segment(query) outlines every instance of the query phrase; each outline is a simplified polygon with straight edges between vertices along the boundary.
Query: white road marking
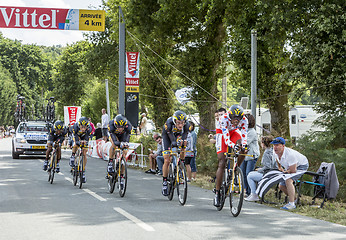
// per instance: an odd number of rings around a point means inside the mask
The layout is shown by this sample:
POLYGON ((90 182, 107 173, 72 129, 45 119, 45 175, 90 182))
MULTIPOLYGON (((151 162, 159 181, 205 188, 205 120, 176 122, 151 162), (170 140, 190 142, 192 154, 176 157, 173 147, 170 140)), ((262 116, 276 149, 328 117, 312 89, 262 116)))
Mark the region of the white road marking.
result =
MULTIPOLYGON (((104 201, 103 202, 107 201, 107 200, 94 192, 88 189, 81 189, 84 191, 100 201, 104 201)), ((73 183, 73 180, 71 178, 65 177, 66 180, 72 183, 73 183)))
POLYGON ((139 219, 134 216, 130 214, 124 210, 120 208, 113 208, 115 211, 121 214, 136 224, 140 227, 147 231, 155 231, 155 229, 149 225, 145 223, 139 219))
POLYGON ((107 200, 94 192, 88 189, 81 189, 97 199, 101 201, 107 201, 107 200))

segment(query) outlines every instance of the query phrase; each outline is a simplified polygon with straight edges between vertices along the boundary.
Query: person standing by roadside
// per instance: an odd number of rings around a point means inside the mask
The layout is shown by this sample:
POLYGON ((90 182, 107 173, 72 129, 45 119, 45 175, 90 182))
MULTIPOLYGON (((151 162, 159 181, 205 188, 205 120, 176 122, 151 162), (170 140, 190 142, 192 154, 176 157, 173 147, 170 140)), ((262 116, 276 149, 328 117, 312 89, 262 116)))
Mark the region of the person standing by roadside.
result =
POLYGON ((102 127, 101 123, 97 123, 94 135, 95 136, 95 140, 101 139, 102 137, 102 130, 101 126, 102 127))
POLYGON ((244 185, 246 192, 246 193, 249 197, 251 190, 248 184, 247 179, 248 174, 255 169, 255 166, 258 158, 260 154, 258 141, 258 137, 255 128, 255 119, 253 115, 249 114, 245 116, 247 116, 248 121, 247 146, 248 151, 247 154, 249 155, 253 155, 253 157, 247 156, 245 158, 243 162, 240 167, 244 175, 244 185))
POLYGON ((90 139, 91 138, 92 138, 95 132, 95 125, 91 122, 91 118, 89 116, 88 120, 89 118, 89 122, 91 129, 90 139))
POLYGON ((190 130, 189 128, 191 135, 192 141, 193 157, 192 157, 190 162, 191 172, 191 180, 195 180, 196 176, 197 168, 196 162, 197 148, 197 135, 195 131, 194 132, 195 126, 195 125, 191 120, 190 123, 190 130))
POLYGON ((144 135, 146 135, 146 131, 147 127, 146 129, 147 121, 146 115, 147 114, 143 113, 141 115, 142 119, 141 117, 140 129, 140 133, 144 135))
POLYGON ((106 109, 103 108, 102 111, 102 116, 101 120, 102 124, 102 133, 103 139, 106 143, 108 140, 108 124, 110 120, 109 121, 109 117, 107 113, 106 114, 106 109))

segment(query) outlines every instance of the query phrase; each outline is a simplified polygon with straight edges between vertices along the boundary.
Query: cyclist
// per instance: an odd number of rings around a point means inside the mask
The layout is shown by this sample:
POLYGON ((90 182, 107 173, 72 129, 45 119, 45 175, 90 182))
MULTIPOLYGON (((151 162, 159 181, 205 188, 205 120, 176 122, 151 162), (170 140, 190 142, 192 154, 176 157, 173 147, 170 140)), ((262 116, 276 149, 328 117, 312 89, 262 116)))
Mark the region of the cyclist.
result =
MULTIPOLYGON (((162 133, 163 145, 163 152, 164 162, 162 170, 163 172, 163 180, 162 193, 164 196, 168 196, 168 187, 167 178, 169 170, 170 158, 171 153, 172 153, 171 149, 178 146, 177 141, 177 137, 181 136, 182 141, 180 146, 184 148, 188 142, 186 140, 189 129, 189 123, 185 120, 187 120, 187 115, 183 111, 179 110, 174 113, 172 117, 168 118, 164 125, 162 133)), ((182 151, 180 157, 183 160, 185 157, 185 151, 182 151)))
MULTIPOLYGON (((113 166, 113 162, 115 155, 115 148, 119 148, 123 149, 128 147, 131 133, 132 127, 131 123, 123 116, 119 114, 114 118, 115 119, 110 121, 108 125, 108 129, 110 136, 110 140, 112 144, 112 146, 109 151, 109 160, 107 169, 108 173, 110 173, 114 172, 113 166)), ((123 151, 123 155, 126 156, 127 151, 123 151)), ((123 183, 121 180, 121 185, 121 187, 123 183)), ((121 175, 121 179, 122 179, 122 173, 121 175)))
MULTIPOLYGON (((247 143, 247 136, 248 120, 244 115, 244 111, 242 107, 238 105, 234 105, 230 107, 228 112, 221 116, 219 120, 222 133, 222 138, 221 145, 217 147, 218 164, 218 168, 216 174, 216 184, 215 191, 214 206, 219 207, 220 205, 220 192, 219 192, 222 182, 225 167, 226 163, 226 158, 225 154, 228 150, 228 148, 232 148, 236 150, 236 151, 241 150, 242 153, 246 151, 247 143)), ((239 156, 237 165, 240 166, 243 160, 244 160, 244 156, 239 156)))
MULTIPOLYGON (((70 166, 74 168, 75 154, 77 150, 81 145, 84 146, 83 152, 82 153, 84 158, 83 165, 83 169, 85 170, 86 165, 87 161, 86 154, 88 150, 87 148, 90 135, 91 131, 88 118, 84 117, 81 117, 78 121, 78 123, 74 123, 72 131, 73 131, 73 138, 74 144, 72 148, 72 154, 70 158, 70 166)), ((85 184, 86 180, 85 172, 83 172, 83 184, 84 182, 85 184)))
MULTIPOLYGON (((52 151, 53 143, 57 144, 61 143, 62 144, 65 139, 65 135, 67 134, 67 130, 64 126, 64 122, 60 120, 57 120, 54 124, 52 128, 50 128, 50 132, 48 138, 47 145, 46 158, 44 162, 43 169, 45 172, 47 169, 49 156, 52 151)), ((58 146, 57 151, 57 158, 56 173, 60 172, 59 161, 60 163, 61 155, 61 148, 62 147, 58 146)))

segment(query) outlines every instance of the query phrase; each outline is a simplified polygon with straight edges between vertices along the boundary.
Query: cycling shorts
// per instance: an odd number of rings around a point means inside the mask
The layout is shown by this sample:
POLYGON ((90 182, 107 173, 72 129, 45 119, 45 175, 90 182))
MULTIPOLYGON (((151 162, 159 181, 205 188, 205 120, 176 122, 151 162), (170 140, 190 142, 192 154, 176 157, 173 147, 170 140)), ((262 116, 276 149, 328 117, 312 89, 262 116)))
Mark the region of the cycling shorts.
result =
POLYGON ((60 144, 61 143, 64 141, 65 137, 62 135, 59 136, 55 135, 49 135, 48 139, 47 144, 51 145, 55 142, 59 140, 60 144))
MULTIPOLYGON (((233 129, 229 134, 230 141, 231 141, 236 144, 237 141, 240 140, 241 140, 241 134, 239 130, 237 129, 233 129)), ((222 153, 226 153, 228 148, 228 145, 226 145, 224 138, 222 134, 217 134, 221 136, 222 136, 219 146, 217 146, 217 154, 222 153)), ((215 143, 218 143, 218 139, 217 142, 215 143)))

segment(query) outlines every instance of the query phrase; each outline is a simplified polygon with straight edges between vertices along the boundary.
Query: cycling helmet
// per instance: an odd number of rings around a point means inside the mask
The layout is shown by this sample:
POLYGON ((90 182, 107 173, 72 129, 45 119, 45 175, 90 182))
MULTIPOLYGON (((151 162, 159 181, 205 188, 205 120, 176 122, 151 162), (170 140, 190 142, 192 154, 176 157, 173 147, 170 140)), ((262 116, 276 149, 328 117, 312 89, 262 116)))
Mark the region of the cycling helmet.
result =
POLYGON ((182 112, 184 111, 179 110, 177 111, 173 114, 173 120, 174 124, 176 124, 176 120, 185 121, 187 120, 187 116, 186 113, 182 112))
POLYGON ((228 113, 230 118, 235 118, 233 117, 240 118, 243 116, 244 112, 243 108, 239 105, 235 104, 237 105, 232 105, 229 110, 228 113))
POLYGON ((114 125, 116 128, 121 127, 125 127, 125 126, 127 123, 127 119, 125 117, 120 114, 118 114, 114 119, 114 125))
POLYGON ((64 122, 60 120, 57 120, 54 124, 54 130, 62 130, 64 126, 64 122))
POLYGON ((78 122, 79 126, 88 126, 89 124, 89 119, 86 117, 81 117, 78 122))

